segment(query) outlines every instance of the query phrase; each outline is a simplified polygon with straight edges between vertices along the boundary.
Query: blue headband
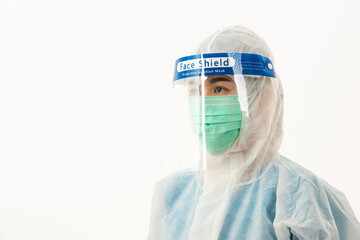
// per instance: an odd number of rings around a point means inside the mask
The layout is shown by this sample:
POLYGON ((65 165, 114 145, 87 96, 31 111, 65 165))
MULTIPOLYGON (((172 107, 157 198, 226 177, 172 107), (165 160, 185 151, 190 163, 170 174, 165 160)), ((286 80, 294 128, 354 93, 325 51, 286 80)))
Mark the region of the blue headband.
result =
POLYGON ((206 54, 194 55, 183 57, 176 61, 174 81, 190 77, 214 75, 232 75, 236 74, 247 75, 253 75, 273 77, 276 76, 273 65, 270 59, 261 55, 245 53, 210 53, 206 54))

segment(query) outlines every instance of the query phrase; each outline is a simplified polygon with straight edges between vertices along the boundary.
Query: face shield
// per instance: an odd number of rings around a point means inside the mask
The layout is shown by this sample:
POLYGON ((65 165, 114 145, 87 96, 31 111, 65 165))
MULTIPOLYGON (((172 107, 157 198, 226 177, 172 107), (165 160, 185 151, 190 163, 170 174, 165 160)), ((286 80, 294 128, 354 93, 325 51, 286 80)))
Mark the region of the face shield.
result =
MULTIPOLYGON (((230 165, 229 157, 233 154, 248 150, 259 144, 268 137, 270 129, 266 124, 266 118, 272 117, 266 112, 266 108, 260 109, 261 101, 268 101, 269 109, 274 109, 272 105, 276 96, 274 85, 278 84, 272 61, 268 58, 257 54, 243 53, 209 53, 189 56, 176 60, 173 84, 173 92, 170 113, 170 124, 168 129, 167 152, 164 164, 164 175, 182 171, 204 172, 221 163, 226 164, 228 169, 239 170, 242 161, 242 169, 248 169, 254 166, 253 161, 238 160, 236 165, 230 165), (258 114, 259 109, 264 112, 258 114), (252 124, 258 124, 257 128, 252 124), (265 89, 270 90, 268 94, 265 89), (257 107, 251 109, 252 105, 257 107)), ((260 152, 248 152, 246 159, 260 152)), ((215 169, 220 170, 221 166, 215 169)))

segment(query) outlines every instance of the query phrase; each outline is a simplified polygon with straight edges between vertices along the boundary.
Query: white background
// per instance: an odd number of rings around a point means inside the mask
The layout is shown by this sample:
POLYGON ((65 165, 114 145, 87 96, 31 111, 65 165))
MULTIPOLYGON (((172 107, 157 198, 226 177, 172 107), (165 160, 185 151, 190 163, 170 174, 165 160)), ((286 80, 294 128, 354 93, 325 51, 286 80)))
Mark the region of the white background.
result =
POLYGON ((336 1, 266 1, 189 1, 118 1, 64 0, 60 1, 38 0, 0 0, 0 240, 57 239, 145 239, 147 235, 152 189, 160 171, 167 120, 168 102, 175 59, 188 54, 204 37, 224 26, 240 24, 252 29, 266 40, 275 55, 277 71, 282 80, 285 94, 285 137, 281 153, 312 171, 345 193, 356 215, 360 219, 360 143, 360 59, 360 2, 356 0, 336 1))

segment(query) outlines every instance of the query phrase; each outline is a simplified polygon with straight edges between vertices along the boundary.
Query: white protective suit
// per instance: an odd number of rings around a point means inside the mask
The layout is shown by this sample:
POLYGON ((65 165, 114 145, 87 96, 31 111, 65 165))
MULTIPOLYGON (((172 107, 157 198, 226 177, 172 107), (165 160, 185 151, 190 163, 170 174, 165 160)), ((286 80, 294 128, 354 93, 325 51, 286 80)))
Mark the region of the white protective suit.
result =
MULTIPOLYGON (((206 125, 202 124, 200 138, 193 134, 189 107, 189 103, 175 105, 172 109, 178 116, 173 123, 175 130, 169 133, 174 135, 174 143, 169 137, 169 148, 175 154, 168 154, 169 174, 156 184, 152 202, 149 236, 148 240, 204 240, 283 239, 326 240, 347 239, 351 240, 360 239, 360 225, 355 216, 344 195, 309 171, 278 154, 283 134, 283 91, 278 75, 270 73, 275 69, 272 54, 264 41, 254 33, 240 26, 234 26, 217 31, 202 42, 191 57, 180 59, 177 64, 177 74, 183 73, 182 79, 174 81, 174 101, 189 101, 188 84, 195 79, 191 74, 199 73, 199 85, 204 95, 206 83, 206 66, 209 74, 216 66, 195 65, 202 60, 220 61, 226 71, 232 66, 233 70, 226 72, 227 84, 235 84, 242 114, 240 130, 236 138, 226 150, 210 154, 211 141, 206 141, 206 125), (224 53, 230 57, 219 60, 224 53), (253 63, 248 66, 248 62, 256 58, 253 63), (176 82, 182 82, 178 87, 176 82), (184 90, 179 90, 182 85, 184 90)), ((199 116, 206 121, 201 113, 206 114, 206 110, 199 110, 199 116)), ((204 96, 199 96, 200 101, 205 105, 204 96)), ((216 91, 221 93, 222 89, 216 87, 216 91)))

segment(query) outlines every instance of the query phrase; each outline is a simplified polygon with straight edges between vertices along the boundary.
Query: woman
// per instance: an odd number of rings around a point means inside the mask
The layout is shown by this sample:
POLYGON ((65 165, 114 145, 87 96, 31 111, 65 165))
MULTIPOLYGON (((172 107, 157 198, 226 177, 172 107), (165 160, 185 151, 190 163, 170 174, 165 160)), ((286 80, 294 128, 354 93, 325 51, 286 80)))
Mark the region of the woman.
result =
POLYGON ((360 225, 343 194, 307 170, 280 155, 278 151, 282 142, 283 94, 281 83, 275 72, 273 57, 265 42, 254 33, 240 26, 233 26, 216 32, 202 42, 193 55, 179 59, 176 64, 174 83, 174 106, 172 110, 175 116, 172 122, 174 126, 170 134, 175 138, 169 140, 169 163, 166 169, 172 173, 157 183, 153 197, 149 240, 174 239, 204 240, 265 239, 360 239, 360 225))

